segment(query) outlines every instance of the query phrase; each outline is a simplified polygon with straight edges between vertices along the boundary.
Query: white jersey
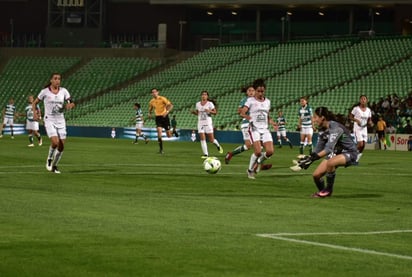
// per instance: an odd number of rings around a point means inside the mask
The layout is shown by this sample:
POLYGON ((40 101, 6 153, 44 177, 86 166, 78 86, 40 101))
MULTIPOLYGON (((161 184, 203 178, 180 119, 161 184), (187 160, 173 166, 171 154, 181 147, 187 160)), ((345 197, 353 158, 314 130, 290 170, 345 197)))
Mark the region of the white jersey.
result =
POLYGON ((360 126, 355 120, 354 127, 354 131, 360 130, 367 129, 367 127, 368 119, 372 117, 371 109, 368 107, 366 107, 364 111, 359 107, 361 106, 356 106, 352 109, 351 113, 354 117, 356 119, 360 121, 361 122, 360 126))
POLYGON ((206 112, 205 110, 211 110, 215 109, 215 105, 212 102, 208 101, 203 105, 202 105, 200 101, 196 103, 196 109, 198 112, 198 125, 204 125, 202 126, 208 125, 212 125, 212 119, 211 114, 206 112))
POLYGON ((251 118, 250 122, 251 121, 253 122, 253 126, 258 129, 268 129, 268 118, 270 110, 271 104, 270 100, 266 98, 262 101, 260 101, 253 97, 249 97, 245 103, 244 106, 248 107, 248 112, 251 118))
POLYGON ((70 95, 67 89, 60 87, 57 94, 52 93, 49 87, 42 89, 37 98, 44 102, 44 116, 45 120, 64 121, 64 106, 66 101, 70 99, 70 95))

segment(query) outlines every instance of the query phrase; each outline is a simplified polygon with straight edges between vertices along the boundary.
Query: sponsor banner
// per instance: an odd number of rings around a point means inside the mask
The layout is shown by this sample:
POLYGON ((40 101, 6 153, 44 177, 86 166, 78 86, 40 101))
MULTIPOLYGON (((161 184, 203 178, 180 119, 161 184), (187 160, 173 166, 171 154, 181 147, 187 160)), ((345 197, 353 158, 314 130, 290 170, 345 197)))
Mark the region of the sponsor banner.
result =
MULTIPOLYGON (((385 138, 386 142, 387 150, 406 151, 408 151, 408 146, 407 148, 409 137, 411 135, 405 134, 386 134, 385 138)), ((377 134, 368 134, 368 137, 367 144, 365 145, 365 149, 374 150, 379 150, 379 140, 377 134)), ((381 143, 381 149, 384 149, 383 143, 381 143)))
MULTIPOLYGON (((142 133, 146 136, 151 140, 157 140, 157 129, 155 128, 142 128, 142 133)), ((127 127, 123 129, 123 137, 126 138, 135 139, 136 133, 136 129, 132 127, 127 127)), ((168 138, 165 131, 162 131, 162 140, 171 140, 169 141, 179 140, 178 137, 173 136, 169 138, 168 138)), ((177 129, 178 134, 180 130, 181 129, 177 129)))
MULTIPOLYGON (((25 134, 26 132, 25 128, 25 124, 13 124, 13 131, 14 135, 18 135, 25 134)), ((3 130, 5 135, 9 135, 11 134, 11 130, 9 125, 7 125, 3 130)))

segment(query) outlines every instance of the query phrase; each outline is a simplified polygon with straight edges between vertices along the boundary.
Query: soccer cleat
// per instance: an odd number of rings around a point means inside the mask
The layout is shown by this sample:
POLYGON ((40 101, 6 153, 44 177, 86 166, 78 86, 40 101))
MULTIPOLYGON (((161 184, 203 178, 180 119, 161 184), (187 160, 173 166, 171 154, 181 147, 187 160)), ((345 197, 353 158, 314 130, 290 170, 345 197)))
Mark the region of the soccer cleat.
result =
POLYGON ((293 147, 292 143, 289 142, 290 149, 293 149, 293 147))
POLYGON ((148 138, 145 138, 145 144, 148 144, 149 140, 148 138))
POLYGON ((52 172, 57 174, 61 174, 62 173, 58 170, 57 166, 53 166, 52 171, 52 172))
POLYGON ((272 168, 272 164, 262 164, 260 167, 261 170, 268 170, 272 168))
POLYGON ((161 149, 158 153, 158 154, 163 155, 164 153, 163 149, 162 151, 161 149))
POLYGON ((0 135, 0 138, 3 138, 3 135, 0 135))
POLYGON ((14 136, 11 136, 11 139, 14 139, 14 136))
POLYGON ((52 171, 52 161, 54 160, 50 159, 47 159, 46 164, 46 168, 48 171, 52 171))
POLYGON ((42 139, 40 139, 38 145, 41 146, 42 146, 42 139))
POLYGON ((248 169, 247 171, 247 175, 249 179, 255 179, 255 175, 254 171, 252 171, 248 169))
POLYGON ((220 154, 223 154, 223 147, 222 146, 218 146, 217 148, 220 154))
POLYGON ((201 158, 204 159, 208 158, 208 155, 202 155, 201 158))
POLYGON ((319 190, 318 195, 321 197, 328 197, 332 196, 332 191, 327 189, 324 189, 320 191, 319 190))
POLYGON ((29 147, 34 147, 34 144, 32 143, 27 146, 29 147))
POLYGON ((227 152, 226 156, 225 157, 225 163, 228 164, 229 164, 230 161, 233 156, 232 152, 227 152))
POLYGON ((320 197, 319 192, 316 192, 312 194, 311 197, 314 198, 321 198, 321 195, 320 197))

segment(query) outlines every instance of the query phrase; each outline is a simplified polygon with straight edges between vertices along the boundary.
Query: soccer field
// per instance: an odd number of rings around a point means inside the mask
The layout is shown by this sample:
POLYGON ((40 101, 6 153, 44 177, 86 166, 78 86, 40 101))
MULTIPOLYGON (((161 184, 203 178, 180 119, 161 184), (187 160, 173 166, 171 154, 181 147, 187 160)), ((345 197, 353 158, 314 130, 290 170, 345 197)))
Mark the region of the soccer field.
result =
MULTIPOLYGON (((299 149, 277 148, 270 162, 274 167, 268 171, 261 171, 254 180, 247 179, 246 170, 251 152, 246 152, 234 157, 229 165, 224 164, 224 155, 218 153, 215 147, 209 143, 209 153, 222 161, 222 169, 217 175, 209 175, 202 169, 200 142, 164 142, 165 154, 159 156, 157 142, 132 144, 132 140, 119 140, 69 137, 59 168, 63 174, 54 174, 46 171, 45 164, 49 144, 46 137, 42 147, 27 148, 27 136, 18 136, 13 140, 7 135, 0 140, 0 276, 410 276, 412 267, 412 171, 412 152, 366 151, 358 167, 338 168, 333 196, 325 199, 313 199, 309 196, 316 190, 311 175, 318 162, 306 171, 294 173, 289 168, 299 149)), ((225 152, 233 149, 236 144, 222 144, 225 152)))

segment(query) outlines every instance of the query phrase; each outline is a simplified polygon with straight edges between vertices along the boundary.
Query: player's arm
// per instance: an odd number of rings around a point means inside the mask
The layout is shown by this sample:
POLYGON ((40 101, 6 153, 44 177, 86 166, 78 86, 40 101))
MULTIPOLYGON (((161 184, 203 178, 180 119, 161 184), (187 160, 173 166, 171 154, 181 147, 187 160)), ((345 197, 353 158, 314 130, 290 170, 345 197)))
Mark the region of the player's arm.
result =
POLYGON ((354 114, 352 113, 349 115, 349 119, 352 120, 350 121, 355 123, 356 122, 358 126, 361 126, 361 121, 358 119, 356 119, 354 114))
POLYGON ((38 116, 38 120, 41 120, 42 118, 42 113, 40 108, 37 104, 36 107, 36 109, 34 113, 36 113, 38 116))
MULTIPOLYGON (((40 109, 37 108, 39 101, 40 103, 40 99, 36 97, 32 103, 32 111, 36 111, 40 109)), ((33 119, 36 121, 40 119, 41 119, 40 113, 33 112, 33 119)))
POLYGON ((169 102, 165 107, 165 112, 164 116, 167 116, 173 108, 173 104, 169 102))
POLYGON ((248 106, 244 106, 240 109, 240 113, 239 113, 241 117, 249 121, 251 121, 252 118, 251 117, 248 113, 249 109, 249 107, 248 106))
POLYGON ((75 103, 69 98, 67 100, 66 98, 66 102, 65 109, 68 110, 73 109, 75 107, 75 103))

